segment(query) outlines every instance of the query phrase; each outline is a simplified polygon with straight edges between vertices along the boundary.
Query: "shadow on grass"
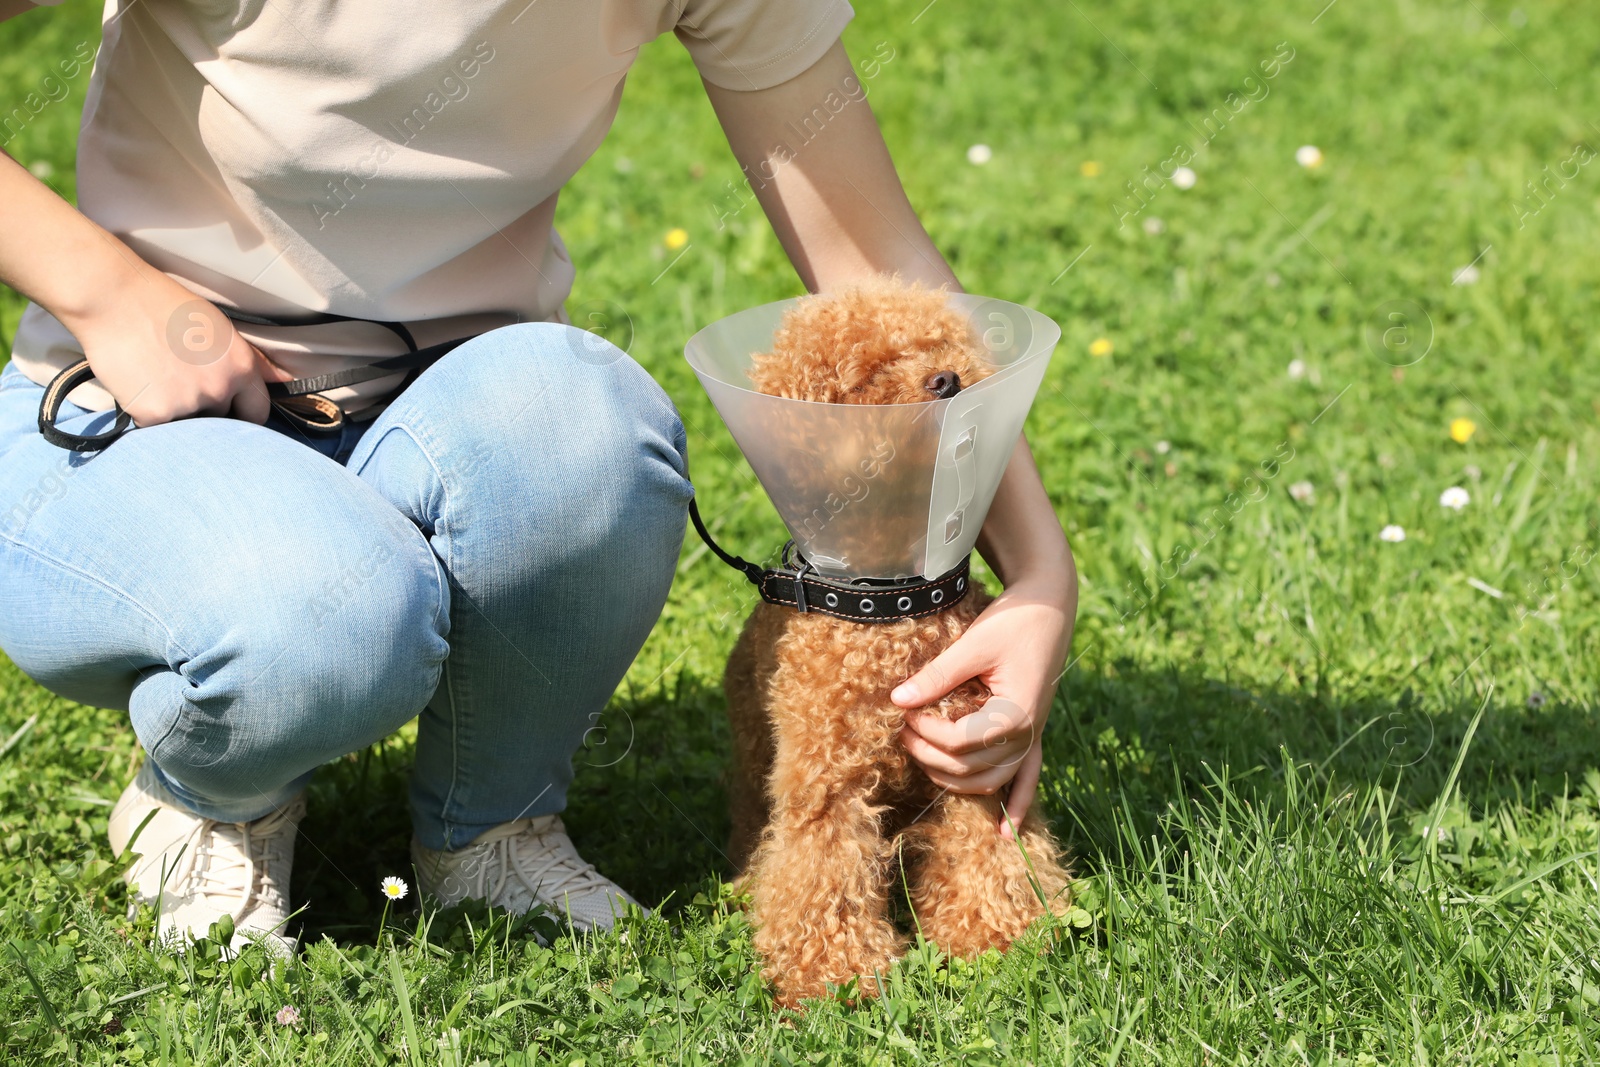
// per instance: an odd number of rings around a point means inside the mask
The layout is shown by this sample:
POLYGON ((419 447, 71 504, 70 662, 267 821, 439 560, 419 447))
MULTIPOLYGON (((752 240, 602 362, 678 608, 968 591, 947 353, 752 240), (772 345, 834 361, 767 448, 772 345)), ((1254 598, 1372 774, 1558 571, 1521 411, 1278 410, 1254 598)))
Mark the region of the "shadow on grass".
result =
MULTIPOLYGON (((1162 835, 1161 818, 1182 797, 1198 797, 1222 768, 1242 797, 1283 795, 1284 754, 1319 777, 1356 787, 1380 784, 1398 799, 1397 816, 1412 815, 1437 801, 1485 694, 1458 689, 1454 700, 1405 692, 1338 700, 1298 690, 1256 691, 1203 675, 1114 664, 1072 675, 1047 729, 1045 782, 1040 801, 1076 858, 1079 874, 1093 874, 1101 851, 1114 852, 1120 834, 1162 835)), ((646 903, 676 910, 713 878, 732 874, 722 850, 729 827, 722 779, 730 747, 719 684, 685 672, 666 691, 642 701, 615 700, 574 761, 578 771, 564 819, 583 855, 646 903)), ((395 738, 324 768, 314 783, 298 852, 293 899, 308 904, 304 935, 360 943, 374 940, 380 908, 376 885, 385 874, 411 875, 406 781, 412 755, 410 742, 395 738)), ((1535 808, 1557 801, 1600 764, 1600 716, 1594 708, 1558 705, 1528 708, 1525 694, 1495 694, 1473 740, 1458 783, 1463 800, 1480 812, 1507 801, 1535 808)))
POLYGON ((1535 808, 1568 794, 1600 763, 1600 714, 1592 707, 1552 704, 1529 706, 1526 695, 1459 687, 1452 693, 1419 698, 1412 690, 1332 699, 1301 690, 1256 691, 1202 675, 1179 672, 1147 672, 1116 664, 1094 674, 1077 673, 1048 730, 1045 799, 1054 823, 1085 854, 1116 838, 1119 821, 1150 835, 1178 794, 1194 797, 1226 766, 1230 785, 1245 796, 1281 794, 1285 755, 1320 778, 1356 787, 1380 785, 1395 795, 1401 816, 1424 809, 1439 800, 1478 709, 1488 703, 1460 773, 1459 796, 1480 812, 1508 801, 1535 808))
MULTIPOLYGON (((730 828, 722 777, 730 746, 720 687, 683 673, 670 690, 644 702, 614 699, 574 759, 576 777, 563 818, 584 857, 651 907, 665 903, 669 911, 686 902, 712 877, 732 875, 722 851, 730 828)), ((306 905, 304 935, 314 939, 326 934, 342 942, 374 942, 381 908, 377 887, 384 875, 399 875, 415 886, 409 851, 411 828, 406 792, 414 745, 397 737, 322 768, 310 788, 309 805, 296 854, 293 899, 306 905)))

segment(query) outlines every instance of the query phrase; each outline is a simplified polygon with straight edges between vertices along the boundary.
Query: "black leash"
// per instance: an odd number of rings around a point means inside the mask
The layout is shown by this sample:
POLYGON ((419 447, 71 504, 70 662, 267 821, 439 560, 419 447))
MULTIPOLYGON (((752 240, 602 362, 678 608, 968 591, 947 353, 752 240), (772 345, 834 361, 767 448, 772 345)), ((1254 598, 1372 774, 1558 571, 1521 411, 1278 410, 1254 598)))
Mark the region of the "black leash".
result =
MULTIPOLYGON (((283 419, 307 434, 329 435, 343 430, 348 418, 341 406, 320 393, 406 372, 396 393, 404 390, 428 367, 471 338, 464 337, 419 349, 411 332, 401 323, 314 312, 296 316, 263 316, 219 306, 219 310, 233 322, 280 327, 310 326, 342 322, 364 322, 389 328, 407 347, 408 352, 328 374, 284 382, 265 383, 273 407, 283 419)), ((48 385, 41 399, 38 427, 41 435, 52 444, 71 451, 90 452, 104 450, 132 426, 131 417, 115 404, 116 417, 111 428, 96 435, 77 435, 61 430, 57 424, 62 403, 69 392, 96 378, 86 358, 62 370, 48 385)))
POLYGON ((746 575, 766 603, 858 622, 890 622, 933 615, 962 601, 970 585, 970 558, 932 581, 921 576, 904 579, 859 578, 848 580, 827 578, 817 574, 812 564, 799 554, 792 540, 785 545, 780 567, 766 568, 725 551, 712 537, 701 516, 696 501, 690 499, 689 516, 698 535, 720 560, 746 575))
MULTIPOLYGON (((691 499, 688 513, 699 536, 721 561, 744 574, 767 603, 859 622, 889 622, 932 615, 958 604, 969 590, 970 558, 932 581, 921 576, 905 579, 857 578, 846 581, 820 576, 790 540, 783 549, 781 567, 766 568, 725 551, 713 538, 700 515, 696 500, 691 499)), ((402 372, 407 374, 396 393, 408 387, 422 371, 471 338, 460 338, 420 349, 403 323, 310 312, 297 316, 268 317, 218 306, 231 321, 278 327, 310 326, 342 322, 365 322, 389 328, 407 346, 408 352, 325 375, 266 384, 273 407, 283 418, 306 433, 331 434, 343 429, 348 417, 338 403, 318 394, 402 372)), ((37 428, 49 443, 71 451, 89 453, 108 448, 132 426, 131 417, 116 403, 112 428, 95 435, 77 435, 61 430, 56 421, 68 393, 96 378, 86 358, 62 370, 49 383, 41 399, 37 428)), ((940 374, 935 396, 951 396, 962 387, 957 376, 940 374)))

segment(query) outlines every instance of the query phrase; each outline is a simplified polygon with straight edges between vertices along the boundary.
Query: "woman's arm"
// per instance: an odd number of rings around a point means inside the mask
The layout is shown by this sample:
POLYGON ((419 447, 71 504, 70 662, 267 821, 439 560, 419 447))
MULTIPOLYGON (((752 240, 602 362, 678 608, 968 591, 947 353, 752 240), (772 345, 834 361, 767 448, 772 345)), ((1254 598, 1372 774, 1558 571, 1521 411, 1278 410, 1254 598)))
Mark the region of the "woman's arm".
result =
POLYGON ((733 151, 783 247, 807 288, 815 292, 881 273, 899 272, 905 279, 960 290, 959 282, 931 241, 905 195, 865 93, 842 43, 838 43, 805 73, 775 87, 757 91, 735 91, 704 84, 733 151))
MULTIPOLYGON (((981 678, 996 695, 983 712, 954 723, 926 714, 908 711, 905 744, 934 781, 957 792, 993 793, 1012 782, 1006 813, 1018 824, 1032 802, 1041 762, 1041 734, 1070 643, 1076 609, 1077 577, 1070 549, 1025 442, 1020 441, 986 520, 978 548, 1007 588, 962 638, 894 692, 894 702, 910 710, 928 705, 972 677, 981 678)), ((816 292, 891 271, 929 285, 959 289, 959 283, 925 231, 905 195, 859 79, 841 43, 801 76, 769 89, 741 93, 706 83, 706 89, 736 156, 784 248, 808 289, 816 292)))
POLYGON ((141 427, 199 413, 227 414, 263 423, 270 408, 261 373, 271 369, 258 352, 240 337, 220 311, 138 257, 129 247, 76 210, 5 153, 0 152, 0 279, 60 319, 82 346, 98 380, 141 427))

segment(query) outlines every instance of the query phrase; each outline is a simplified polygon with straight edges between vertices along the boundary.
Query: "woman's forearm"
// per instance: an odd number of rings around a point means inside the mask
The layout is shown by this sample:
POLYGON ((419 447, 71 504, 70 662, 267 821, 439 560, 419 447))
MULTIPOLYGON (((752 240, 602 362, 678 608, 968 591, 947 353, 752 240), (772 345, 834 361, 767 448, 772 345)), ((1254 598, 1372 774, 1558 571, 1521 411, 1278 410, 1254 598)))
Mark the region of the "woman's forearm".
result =
POLYGON ((90 220, 6 154, 0 152, 0 281, 19 291, 69 326, 85 320, 112 294, 144 282, 173 284, 109 233, 90 220))
POLYGON ((976 547, 1006 587, 1025 581, 1036 584, 1042 593, 1053 588, 1059 593, 1061 607, 1075 612, 1077 593, 1077 575, 1070 546, 1046 492, 1026 439, 1021 439, 1017 445, 988 514, 976 547))
POLYGON ((100 383, 140 427, 198 414, 234 415, 260 423, 266 419, 270 404, 261 377, 272 370, 257 351, 242 339, 221 312, 136 255, 129 247, 60 198, 7 155, 0 153, 0 279, 54 315, 75 336, 100 383), (172 336, 176 325, 215 340, 199 349, 180 351, 172 336))

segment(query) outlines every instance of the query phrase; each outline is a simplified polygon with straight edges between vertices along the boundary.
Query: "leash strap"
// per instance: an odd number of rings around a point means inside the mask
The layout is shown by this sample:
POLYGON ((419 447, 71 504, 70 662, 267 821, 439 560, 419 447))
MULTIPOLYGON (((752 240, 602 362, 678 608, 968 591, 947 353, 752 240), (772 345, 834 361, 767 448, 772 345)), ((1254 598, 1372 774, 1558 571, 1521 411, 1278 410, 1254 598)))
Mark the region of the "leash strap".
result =
POLYGON ((725 551, 711 536, 701 516, 696 501, 691 499, 688 512, 698 535, 720 560, 744 574, 756 587, 763 600, 775 605, 862 623, 890 622, 932 615, 952 607, 964 598, 970 585, 970 559, 937 578, 885 579, 858 578, 848 582, 816 575, 813 565, 795 552, 792 541, 785 547, 783 566, 768 569, 725 551), (799 566, 791 564, 791 557, 799 557, 799 566))
MULTIPOLYGON (((266 383, 269 401, 281 417, 305 433, 324 435, 340 432, 348 419, 341 405, 320 393, 406 372, 397 392, 406 389, 422 371, 471 338, 459 338, 419 349, 409 329, 403 323, 364 319, 317 312, 274 318, 218 306, 231 321, 278 327, 294 327, 346 322, 367 322, 390 329, 407 347, 407 353, 336 372, 285 382, 266 383)), ((96 378, 87 358, 61 371, 48 385, 42 398, 38 424, 41 435, 50 443, 67 450, 87 453, 103 450, 133 426, 131 417, 116 404, 116 418, 111 428, 97 435, 70 434, 57 426, 61 406, 69 392, 96 378)))
POLYGON ((112 427, 100 434, 78 435, 61 430, 56 424, 62 403, 69 392, 96 377, 86 358, 62 371, 48 385, 42 397, 38 421, 39 432, 49 443, 71 451, 92 452, 101 450, 108 446, 131 426, 131 417, 118 406, 115 407, 116 417, 112 427))

